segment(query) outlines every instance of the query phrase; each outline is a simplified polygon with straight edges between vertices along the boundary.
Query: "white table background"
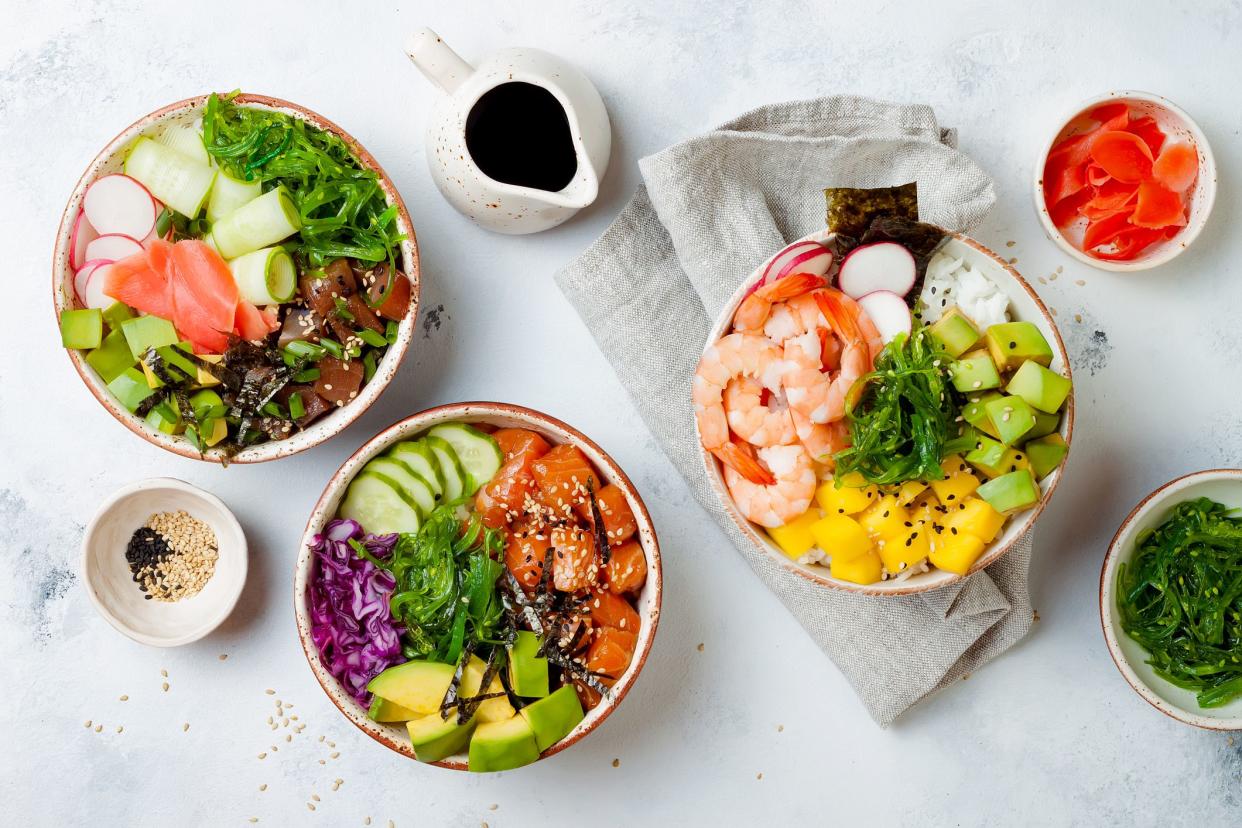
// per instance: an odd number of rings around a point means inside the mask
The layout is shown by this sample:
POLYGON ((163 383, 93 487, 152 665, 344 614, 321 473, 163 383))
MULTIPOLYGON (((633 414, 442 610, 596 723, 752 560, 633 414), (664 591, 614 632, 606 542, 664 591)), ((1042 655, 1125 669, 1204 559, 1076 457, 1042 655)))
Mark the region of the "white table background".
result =
POLYGON ((1242 822, 1242 743, 1167 720, 1138 699, 1113 668, 1099 632, 1098 567, 1114 528, 1135 502, 1164 480, 1194 469, 1237 464, 1242 442, 1238 195, 1242 6, 1232 3, 1023 2, 546 2, 371 3, 218 1, 203 3, 5 0, 0 15, 0 213, 6 319, 0 373, 0 734, 0 823, 20 825, 273 825, 414 825, 844 824, 1236 825, 1242 822), (841 676, 727 545, 648 435, 622 388, 551 277, 603 230, 637 185, 636 159, 762 103, 841 91, 930 104, 995 179, 999 202, 977 237, 1012 257, 1031 282, 1064 265, 1062 278, 1035 286, 1058 315, 1074 364, 1080 413, 1067 477, 1040 525, 1030 583, 1040 619, 1026 640, 968 680, 926 701, 885 732, 872 723, 841 676), (48 296, 48 265, 62 206, 86 162, 124 125, 167 101, 235 86, 296 100, 339 122, 369 148, 395 179, 415 221, 424 271, 423 322, 397 379, 376 406, 331 443, 276 464, 221 469, 160 452, 115 423, 80 385, 58 344, 48 296), (485 778, 424 767, 383 750, 343 720, 314 682, 294 635, 290 577, 305 516, 333 469, 363 441, 396 418, 435 404, 482 397, 540 407, 591 434, 631 473, 657 520, 664 552, 666 593, 660 632, 642 678, 617 713, 579 746, 527 770, 485 778), (468 60, 508 44, 538 46, 574 60, 598 85, 613 116, 614 156, 598 203, 564 227, 533 237, 494 236, 473 226, 442 202, 425 169, 421 136, 434 92, 401 53, 405 33, 429 24, 468 60), (1149 275, 1111 276, 1073 263, 1042 236, 1030 203, 1031 158, 1064 109, 1099 91, 1129 87, 1164 93, 1194 114, 1214 145, 1221 190, 1209 227, 1188 254, 1149 275), (178 476, 217 493, 236 511, 251 541, 251 575, 235 615, 207 640, 169 652, 144 648, 117 634, 91 609, 77 573, 80 533, 100 501, 122 483, 158 475, 178 476), (290 744, 266 726, 273 704, 270 687, 309 727, 290 744))

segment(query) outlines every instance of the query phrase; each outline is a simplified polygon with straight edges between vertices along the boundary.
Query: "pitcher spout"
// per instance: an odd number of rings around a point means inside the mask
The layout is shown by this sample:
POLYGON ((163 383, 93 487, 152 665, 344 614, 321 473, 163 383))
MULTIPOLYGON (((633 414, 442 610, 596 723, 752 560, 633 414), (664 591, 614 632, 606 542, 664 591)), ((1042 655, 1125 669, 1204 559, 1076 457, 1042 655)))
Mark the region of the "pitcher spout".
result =
POLYGON ((578 159, 578 169, 573 180, 563 189, 554 193, 549 193, 549 201, 561 206, 576 209, 584 208, 594 202, 598 196, 599 188, 599 179, 591 165, 584 155, 580 153, 578 159))

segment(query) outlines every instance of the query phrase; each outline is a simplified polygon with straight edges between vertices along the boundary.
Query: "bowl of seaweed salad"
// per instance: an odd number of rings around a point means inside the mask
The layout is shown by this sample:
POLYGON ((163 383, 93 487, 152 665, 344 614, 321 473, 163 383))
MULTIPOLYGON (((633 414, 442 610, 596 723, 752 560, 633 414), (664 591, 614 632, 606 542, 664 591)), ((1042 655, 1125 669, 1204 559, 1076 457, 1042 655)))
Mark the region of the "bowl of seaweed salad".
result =
MULTIPOLYGON (((223 177, 248 184, 265 195, 281 189, 298 231, 279 243, 294 265, 297 291, 290 298, 264 308, 273 331, 264 339, 240 340, 233 335, 228 349, 207 360, 183 343, 135 355, 132 369, 154 377, 151 394, 136 407, 119 400, 85 349, 68 349, 70 359, 89 390, 118 421, 150 443, 186 457, 220 463, 262 462, 288 456, 323 442, 343 430, 373 404, 394 376, 412 339, 420 292, 420 266, 413 224, 396 187, 372 155, 350 134, 314 111, 285 100, 255 93, 206 94, 167 105, 134 122, 107 144, 85 170, 66 206, 53 259, 53 299, 57 314, 82 306, 75 285, 75 229, 88 187, 102 177, 122 172, 136 144, 149 138, 160 144, 179 128, 202 137, 195 149, 223 177), (357 290, 347 306, 335 292, 328 319, 307 282, 319 284, 348 267, 357 290), (326 375, 332 371, 358 374, 356 390, 339 401, 323 391, 335 387, 326 375), (191 401, 207 385, 223 404, 205 407, 191 401), (308 317, 323 321, 311 337, 299 334, 298 324, 308 317), (375 273, 386 286, 400 282, 401 291, 374 289, 375 273), (227 437, 220 428, 209 440, 212 422, 227 423, 227 437)), ((191 216, 165 207, 151 235, 171 242, 212 238, 211 205, 191 216)))

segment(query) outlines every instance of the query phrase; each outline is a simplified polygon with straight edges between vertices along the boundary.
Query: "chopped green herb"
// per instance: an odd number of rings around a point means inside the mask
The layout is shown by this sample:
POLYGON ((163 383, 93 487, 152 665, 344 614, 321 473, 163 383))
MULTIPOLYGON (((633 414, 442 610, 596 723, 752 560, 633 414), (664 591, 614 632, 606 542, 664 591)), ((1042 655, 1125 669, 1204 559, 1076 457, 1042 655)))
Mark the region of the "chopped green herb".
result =
POLYGON ((355 333, 363 342, 374 347, 387 347, 388 341, 384 336, 369 329, 363 328, 355 333))
POLYGON ((400 327, 396 321, 389 320, 386 325, 385 338, 389 344, 395 343, 399 335, 400 327))
POLYGON ((289 417, 293 420, 297 420, 303 417, 306 412, 300 393, 295 393, 290 396, 288 401, 289 417))
POLYGON ((295 340, 290 342, 285 346, 284 351, 292 355, 296 358, 303 358, 312 361, 316 361, 322 358, 325 353, 325 349, 313 343, 302 340, 295 340))
POLYGON ((310 383, 320 378, 320 370, 317 368, 307 368, 295 374, 292 378, 294 382, 301 383, 310 383))
POLYGON ((372 350, 367 352, 363 360, 364 368, 364 382, 369 382, 372 378, 377 370, 376 359, 376 352, 372 350))
POLYGON ((340 359, 344 357, 345 351, 341 344, 330 338, 322 337, 319 343, 322 349, 335 358, 340 359))

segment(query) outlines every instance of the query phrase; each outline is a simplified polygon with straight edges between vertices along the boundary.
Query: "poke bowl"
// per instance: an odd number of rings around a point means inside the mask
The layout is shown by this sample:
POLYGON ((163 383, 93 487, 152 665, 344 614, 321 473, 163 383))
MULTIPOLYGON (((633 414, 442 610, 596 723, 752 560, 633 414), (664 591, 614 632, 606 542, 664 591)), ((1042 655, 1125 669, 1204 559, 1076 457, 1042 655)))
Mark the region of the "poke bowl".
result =
POLYGON ((1238 625, 1236 571, 1242 556, 1242 522, 1235 513, 1242 507, 1242 469, 1213 469, 1188 474, 1166 483, 1143 499, 1123 521, 1111 542, 1101 568, 1099 597, 1101 626, 1110 655, 1128 685, 1152 707, 1177 721, 1208 730, 1242 731, 1242 654, 1242 627, 1238 625))
POLYGON ((1039 297, 1011 265, 973 239, 923 223, 898 200, 874 214, 865 210, 828 227, 775 252, 739 286, 711 330, 691 387, 696 429, 707 480, 729 516, 747 538, 781 567, 824 587, 871 595, 905 595, 944 587, 996 562, 1030 530, 1059 483, 1073 430, 1074 404, 1067 352, 1051 316, 1039 297))
POLYGON ((1145 270, 1166 263, 1186 249, 1199 235, 1214 205, 1217 184, 1214 156, 1204 133, 1187 113, 1163 96, 1137 91, 1118 91, 1102 95, 1080 104, 1060 122, 1041 150, 1034 171, 1033 193, 1037 214, 1048 237, 1076 260, 1102 270, 1122 272, 1145 270))
POLYGON ((313 674, 338 709, 363 732, 394 751, 423 762, 454 769, 487 772, 517 768, 560 752, 589 734, 621 703, 642 670, 659 622, 662 587, 660 552, 652 520, 631 481, 600 447, 575 429, 538 411, 501 403, 471 402, 436 407, 400 420, 368 441, 334 473, 309 518, 296 566, 294 588, 297 631, 313 674))
POLYGON ((392 379, 412 338, 419 297, 420 271, 413 226, 397 189, 373 157, 338 125, 297 104, 259 94, 202 95, 165 106, 128 126, 97 155, 76 185, 62 218, 53 259, 53 299, 64 347, 87 388, 119 422, 152 444, 185 457, 219 463, 275 460, 309 448, 339 433, 373 403, 392 379))

